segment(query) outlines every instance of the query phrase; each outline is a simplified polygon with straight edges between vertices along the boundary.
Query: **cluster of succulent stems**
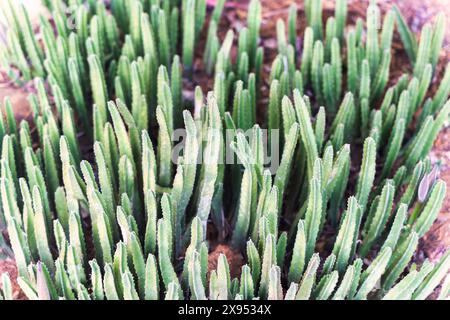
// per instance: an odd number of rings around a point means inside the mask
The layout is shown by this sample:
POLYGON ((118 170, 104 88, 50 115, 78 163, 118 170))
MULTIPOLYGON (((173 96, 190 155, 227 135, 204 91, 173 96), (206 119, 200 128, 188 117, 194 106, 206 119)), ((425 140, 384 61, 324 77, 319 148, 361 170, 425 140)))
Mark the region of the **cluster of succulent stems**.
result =
MULTIPOLYGON (((0 119, 0 249, 15 259, 18 271, 17 282, 28 299, 150 299, 289 299, 425 299, 443 282, 439 298, 446 299, 450 291, 450 250, 437 262, 412 263, 420 239, 429 231, 440 211, 447 187, 428 155, 450 112, 450 64, 433 95, 429 90, 435 78, 445 30, 445 17, 439 16, 435 24, 425 24, 418 41, 396 7, 383 16, 373 0, 368 6, 366 22, 359 18, 354 25, 348 25, 347 0, 336 0, 334 14, 324 22, 322 0, 305 0, 302 9, 293 3, 285 20, 276 21, 278 53, 273 61, 267 61, 260 39, 262 6, 259 0, 250 0, 246 24, 239 30, 229 30, 223 38, 218 33, 226 1, 219 0, 210 11, 205 0, 114 0, 108 1, 44 0, 51 15, 40 17, 38 38, 24 6, 12 0, 3 0, 2 8, 8 22, 7 44, 0 52, 0 65, 17 84, 32 83, 35 90, 28 98, 34 119, 16 124, 12 102, 5 98, 0 119), (208 269, 209 253, 219 241, 245 257, 238 276, 233 278, 226 254, 219 255, 216 269, 208 269), (410 73, 391 79, 392 43, 394 32, 398 32, 409 59, 410 73), (198 85, 191 95, 188 89, 200 72, 214 81, 208 93, 198 85), (274 148, 282 156, 275 172, 268 170, 264 157, 274 148), (182 153, 173 161, 174 131, 185 130, 182 153), (278 141, 265 142, 264 135, 280 131, 278 141), (264 105, 260 88, 266 84, 269 89, 268 102, 264 105), (229 149, 238 161, 229 163, 223 160, 229 149), (307 28, 299 31, 300 18, 307 19, 307 28), (263 66, 270 64, 270 75, 264 77, 263 66), (321 247, 325 233, 330 248, 321 247), (231 141, 224 136, 229 131, 235 133, 231 141)), ((0 298, 13 299, 11 280, 6 273, 1 276, 0 298)))

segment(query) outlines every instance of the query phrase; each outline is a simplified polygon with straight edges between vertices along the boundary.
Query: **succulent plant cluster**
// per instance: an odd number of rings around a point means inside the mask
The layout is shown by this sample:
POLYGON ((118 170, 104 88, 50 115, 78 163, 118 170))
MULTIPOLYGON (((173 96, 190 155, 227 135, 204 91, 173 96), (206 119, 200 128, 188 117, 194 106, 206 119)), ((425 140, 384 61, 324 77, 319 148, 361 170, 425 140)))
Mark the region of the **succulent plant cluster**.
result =
MULTIPOLYGON (((17 83, 33 82, 36 92, 29 96, 34 121, 16 124, 13 104, 6 98, 0 119, 1 160, 0 165, 0 225, 7 229, 0 237, 0 246, 12 249, 18 270, 18 284, 29 299, 370 299, 426 299, 445 278, 439 298, 447 298, 450 288, 450 250, 435 264, 427 260, 419 267, 411 263, 420 238, 429 230, 440 211, 447 188, 427 156, 450 111, 450 64, 434 95, 429 95, 443 41, 445 19, 440 16, 435 25, 425 25, 418 42, 396 8, 386 14, 382 22, 380 10, 373 1, 368 7, 366 21, 359 19, 354 26, 347 26, 347 0, 336 0, 335 13, 323 23, 322 1, 304 0, 307 24, 300 49, 298 8, 292 4, 287 21, 277 21, 278 52, 266 80, 263 76, 264 48, 260 46, 261 2, 250 0, 247 24, 236 37, 231 29, 222 40, 217 33, 225 1, 219 0, 208 18, 206 0, 114 0, 108 1, 44 0, 52 18, 41 17, 38 38, 24 7, 11 0, 5 0, 3 10, 8 21, 7 47, 1 49, 0 64, 17 83), (391 80, 391 45, 396 24, 414 72, 391 80), (228 258, 220 254, 216 269, 208 269, 208 255, 216 243, 226 243, 246 258, 238 277, 232 278, 228 258), (212 90, 206 94, 197 86, 192 97, 186 93, 186 82, 193 83, 196 64, 201 64, 203 72, 214 79, 212 90), (265 159, 271 149, 282 153, 277 171, 269 171, 265 159), (174 133, 181 128, 185 133, 182 153, 173 159, 174 133), (265 80, 270 88, 268 105, 261 105, 261 89, 265 80), (267 147, 265 137, 279 131, 279 142, 267 147), (194 63, 195 51, 202 50, 202 63, 194 63), (226 162, 227 149, 236 161, 226 162), (205 46, 199 46, 202 33, 206 36, 205 46), (266 119, 258 125, 259 113, 266 119)), ((11 281, 3 274, 0 298, 11 299, 11 281)))

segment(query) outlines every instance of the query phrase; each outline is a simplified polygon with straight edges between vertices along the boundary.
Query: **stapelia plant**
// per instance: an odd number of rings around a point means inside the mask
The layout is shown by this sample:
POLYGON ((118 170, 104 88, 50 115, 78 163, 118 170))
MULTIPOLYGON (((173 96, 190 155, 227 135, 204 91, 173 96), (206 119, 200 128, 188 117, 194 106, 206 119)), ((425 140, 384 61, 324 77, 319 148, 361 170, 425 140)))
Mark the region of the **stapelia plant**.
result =
MULTIPOLYGON (((419 241, 435 222, 447 190, 428 154, 450 111, 450 65, 433 96, 428 90, 434 78, 445 27, 441 16, 434 26, 425 26, 418 42, 395 7, 383 17, 373 1, 367 9, 367 18, 347 27, 347 0, 336 0, 334 14, 323 24, 322 1, 305 0, 303 12, 292 4, 286 21, 277 21, 278 54, 272 62, 268 78, 263 76, 264 48, 259 44, 263 8, 258 0, 249 3, 247 24, 237 34, 230 29, 222 39, 218 32, 225 1, 219 1, 207 20, 205 0, 161 1, 120 0, 102 1, 44 1, 52 15, 40 20, 41 43, 33 31, 25 8, 9 0, 3 5, 9 25, 7 46, 2 50, 1 64, 18 83, 32 82, 36 91, 28 97, 33 113, 33 123, 14 121, 14 106, 6 98, 0 119, 1 157, 0 165, 1 225, 7 228, 0 247, 11 248, 18 270, 18 284, 29 299, 369 299, 426 299, 444 279, 439 298, 446 299, 449 289, 450 252, 445 253, 439 262, 412 263, 419 241), (393 80, 390 74, 392 37, 397 28, 410 59, 412 73, 393 80), (229 255, 219 254, 215 270, 207 267, 215 242, 228 245, 232 253, 244 257, 244 266, 230 265, 229 255), (214 80, 210 93, 197 86, 191 98, 186 92, 196 66, 214 80), (209 21, 201 62, 193 62, 205 21, 209 21), (178 128, 185 132, 181 151, 174 156, 178 128), (266 156, 281 154, 275 171, 266 164, 266 156), (261 104, 261 87, 267 83, 270 92, 267 106, 261 104), (309 26, 298 34, 298 15, 305 14, 309 26), (303 33, 303 49, 297 45, 303 33)), ((9 300, 12 295, 9 277, 3 275, 1 297, 9 300)))
POLYGON ((13 294, 12 290, 11 281, 7 273, 3 273, 5 274, 2 274, 1 279, 2 288, 0 290, 0 300, 13 300, 13 294))

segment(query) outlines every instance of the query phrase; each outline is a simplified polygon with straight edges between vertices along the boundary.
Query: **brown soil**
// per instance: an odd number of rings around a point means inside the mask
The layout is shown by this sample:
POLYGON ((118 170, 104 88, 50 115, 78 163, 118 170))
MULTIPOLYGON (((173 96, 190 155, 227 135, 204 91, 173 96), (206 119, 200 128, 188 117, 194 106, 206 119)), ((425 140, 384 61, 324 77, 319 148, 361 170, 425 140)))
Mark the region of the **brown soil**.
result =
MULTIPOLYGON (((0 274, 7 273, 9 273, 8 274, 10 278, 13 291, 13 299, 18 300, 25 300, 26 298, 24 294, 17 283, 17 268, 14 260, 10 259, 6 259, 8 260, 0 260, 0 274)), ((2 285, 0 282, 0 286, 2 285)))
POLYGON ((208 255, 208 275, 212 271, 217 269, 217 265, 218 259, 221 254, 225 255, 228 261, 230 269, 230 273, 231 279, 239 276, 241 272, 241 268, 244 263, 244 259, 243 255, 239 252, 234 250, 230 247, 226 245, 219 245, 208 255))
POLYGON ((9 81, 4 78, 2 79, 0 75, 0 104, 3 103, 5 97, 9 97, 13 106, 14 112, 16 116, 17 121, 19 122, 23 120, 31 120, 32 116, 30 106, 27 97, 29 93, 23 88, 12 85, 9 81))

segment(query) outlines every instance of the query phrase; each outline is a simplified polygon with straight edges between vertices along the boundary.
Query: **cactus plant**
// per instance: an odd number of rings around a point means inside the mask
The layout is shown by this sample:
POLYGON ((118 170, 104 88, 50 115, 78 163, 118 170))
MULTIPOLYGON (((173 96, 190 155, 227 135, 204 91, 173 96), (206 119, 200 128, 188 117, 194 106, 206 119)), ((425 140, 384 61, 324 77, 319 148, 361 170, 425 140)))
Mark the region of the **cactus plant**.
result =
MULTIPOLYGON (((53 13, 54 24, 42 17, 43 49, 38 45, 24 7, 6 2, 11 27, 2 63, 11 73, 19 73, 21 81, 35 80, 36 93, 29 96, 37 136, 32 136, 29 122, 15 123, 12 103, 6 98, 0 120, 0 163, 1 225, 5 225, 10 239, 3 245, 11 247, 18 269, 18 284, 29 299, 150 299, 336 299, 426 299, 445 277, 442 299, 448 292, 449 252, 436 264, 427 261, 419 267, 408 267, 420 239, 434 223, 444 200, 446 185, 437 176, 427 156, 450 111, 449 66, 435 95, 426 99, 442 42, 443 20, 425 27, 418 44, 397 9, 387 13, 381 26, 381 14, 374 1, 368 6, 366 27, 361 20, 344 36, 347 14, 347 1, 336 1, 335 15, 322 25, 322 1, 305 1, 307 21, 302 52, 297 46, 297 6, 290 7, 287 29, 281 19, 277 23, 278 53, 270 68, 267 125, 258 121, 264 50, 260 45, 261 1, 250 0, 247 26, 240 31, 236 47, 237 59, 230 58, 235 36, 231 29, 221 43, 217 31, 225 1, 219 1, 210 18, 203 56, 204 72, 215 80, 207 95, 197 86, 193 102, 184 95, 185 81, 191 81, 194 62, 195 47, 205 21, 206 4, 204 0, 166 1, 112 0, 107 7, 102 1, 90 1, 87 7, 76 1, 76 29, 70 30, 62 22, 64 1, 45 1, 53 13), (395 21, 413 65, 413 73, 401 78, 388 89, 392 38, 395 21), (233 276, 227 255, 219 255, 216 270, 207 267, 212 240, 222 241, 246 257, 237 277, 233 276), (264 160, 268 152, 282 155, 274 173, 264 160), (185 136, 180 153, 174 156, 176 130, 184 128, 185 136), (329 249, 318 252, 325 230, 334 230, 329 249), (279 132, 279 139, 264 144, 264 127, 270 137, 279 132), (88 152, 77 138, 82 130, 90 147, 88 152), (354 178, 350 171, 357 164, 360 171, 354 178), (210 239, 216 231, 218 239, 210 239)), ((9 278, 3 275, 1 298, 12 298, 9 278)))

